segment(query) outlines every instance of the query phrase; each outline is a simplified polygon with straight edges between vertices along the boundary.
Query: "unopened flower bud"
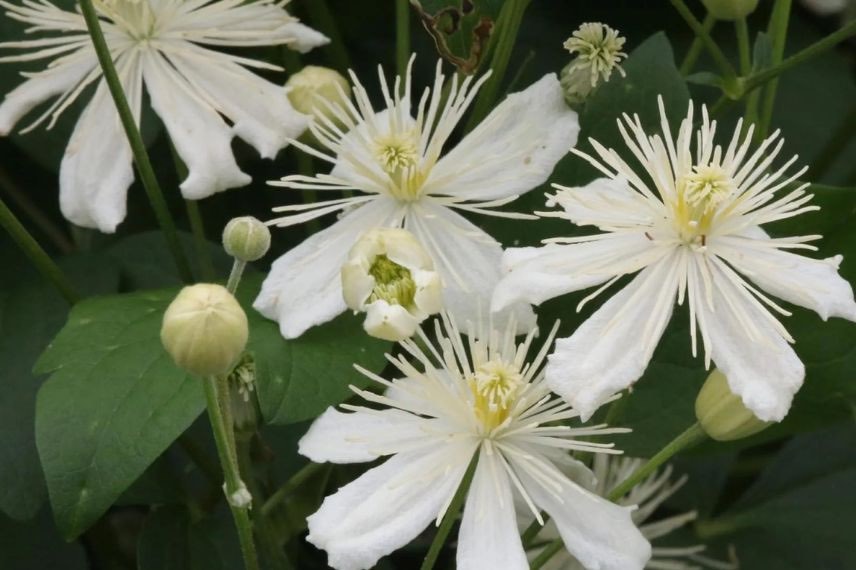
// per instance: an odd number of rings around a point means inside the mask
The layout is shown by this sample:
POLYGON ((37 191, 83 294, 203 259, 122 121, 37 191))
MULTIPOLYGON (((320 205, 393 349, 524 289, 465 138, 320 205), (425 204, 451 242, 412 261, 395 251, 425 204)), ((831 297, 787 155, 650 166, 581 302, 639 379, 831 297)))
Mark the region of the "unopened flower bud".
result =
POLYGON ((729 388, 726 376, 716 368, 708 377, 698 395, 695 404, 696 417, 704 430, 711 438, 720 441, 732 441, 753 435, 765 429, 771 424, 758 419, 743 403, 740 397, 734 394, 729 388))
POLYGON ((329 110, 328 105, 337 106, 344 106, 351 95, 351 87, 347 79, 335 70, 319 66, 307 66, 290 77, 285 85, 289 101, 298 112, 317 118, 325 117, 341 127, 342 121, 329 110))
POLYGON ((718 20, 737 20, 745 17, 754 12, 760 0, 702 0, 702 2, 709 12, 718 20))
POLYGON ((166 310, 161 329, 161 339, 165 348, 180 368, 199 376, 227 374, 243 352, 248 338, 248 321, 245 313, 235 298, 223 286, 215 284, 196 284, 182 289, 166 310))
POLYGON ((263 222, 251 216, 236 217, 229 221, 224 229, 222 240, 225 251, 231 256, 243 262, 250 262, 258 260, 266 254, 270 246, 271 240, 271 235, 269 230, 263 222))
POLYGON ((628 56, 622 49, 626 40, 617 31, 602 23, 583 23, 563 45, 568 51, 577 56, 560 73, 560 84, 568 104, 574 106, 583 102, 599 84, 607 82, 615 69, 624 77, 625 71, 620 67, 620 61, 628 56))
POLYGON ((354 245, 341 271, 343 294, 347 306, 356 312, 366 312, 364 328, 368 334, 385 340, 398 341, 412 336, 420 323, 430 315, 439 312, 442 307, 442 282, 430 256, 411 233, 402 229, 383 228, 369 231, 354 245))

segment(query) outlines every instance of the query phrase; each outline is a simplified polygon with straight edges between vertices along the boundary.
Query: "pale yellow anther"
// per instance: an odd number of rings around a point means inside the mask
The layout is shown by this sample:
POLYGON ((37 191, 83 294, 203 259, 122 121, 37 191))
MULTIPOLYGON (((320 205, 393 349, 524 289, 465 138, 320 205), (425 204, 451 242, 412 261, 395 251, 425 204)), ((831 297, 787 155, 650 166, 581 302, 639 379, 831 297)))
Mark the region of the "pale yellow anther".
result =
POLYGON ((523 377, 518 369, 514 365, 498 360, 491 360, 480 365, 468 380, 469 386, 474 398, 474 408, 477 416, 481 421, 486 432, 498 426, 507 418, 515 402, 520 390, 525 384, 523 377))

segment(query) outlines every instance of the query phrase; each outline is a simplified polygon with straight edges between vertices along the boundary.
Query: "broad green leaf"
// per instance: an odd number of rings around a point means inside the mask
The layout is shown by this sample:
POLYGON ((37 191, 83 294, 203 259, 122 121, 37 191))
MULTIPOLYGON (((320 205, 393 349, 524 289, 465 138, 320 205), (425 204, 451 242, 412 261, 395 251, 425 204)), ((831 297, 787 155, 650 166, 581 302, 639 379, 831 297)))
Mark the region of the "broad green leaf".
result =
POLYGON ((204 408, 204 399, 200 382, 177 368, 160 345, 159 330, 163 311, 174 295, 174 291, 156 291, 86 300, 74 307, 66 325, 37 363, 36 372, 52 374, 39 392, 36 410, 36 439, 57 524, 64 537, 73 538, 90 526, 192 422, 204 408))
POLYGON ((138 544, 138 570, 232 570, 244 567, 237 541, 234 525, 227 510, 221 509, 213 515, 195 522, 188 511, 182 507, 167 507, 154 511, 148 518, 141 534, 138 544))
POLYGON ((12 521, 0 514, 0 564, 0 568, 7 570, 88 570, 90 566, 83 545, 77 542, 69 543, 62 540, 55 529, 49 513, 46 509, 34 519, 25 523, 12 521))

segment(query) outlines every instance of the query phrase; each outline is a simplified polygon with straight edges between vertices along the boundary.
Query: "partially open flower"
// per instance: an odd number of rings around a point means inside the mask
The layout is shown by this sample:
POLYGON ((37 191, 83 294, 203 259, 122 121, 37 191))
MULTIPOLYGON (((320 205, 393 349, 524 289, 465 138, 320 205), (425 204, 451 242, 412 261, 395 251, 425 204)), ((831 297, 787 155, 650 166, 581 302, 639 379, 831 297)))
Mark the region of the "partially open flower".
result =
POLYGON ((364 327, 368 334, 385 340, 396 341, 410 337, 422 321, 442 308, 442 288, 440 276, 434 269, 433 260, 412 234, 406 230, 393 228, 379 228, 370 231, 363 236, 350 251, 348 260, 341 269, 343 293, 347 306, 356 312, 366 312, 364 327))
POLYGON ((760 420, 743 403, 740 397, 734 394, 729 387, 726 376, 716 368, 708 377, 698 395, 695 404, 695 412, 698 420, 705 432, 713 439, 720 441, 731 441, 751 436, 767 428, 772 423, 760 420))
POLYGON ((576 55, 575 59, 561 71, 560 81, 566 100, 571 106, 583 102, 598 84, 608 81, 615 69, 624 77, 625 73, 619 64, 627 55, 622 49, 626 40, 618 34, 618 31, 602 23, 583 23, 563 45, 570 52, 576 55))
POLYGON ((326 67, 310 65, 291 75, 286 84, 288 100, 296 110, 317 120, 329 120, 338 127, 342 127, 344 123, 333 109, 337 106, 346 106, 351 96, 351 87, 347 79, 337 71, 326 67))
POLYGON ((246 315, 237 301, 225 287, 215 284, 196 284, 182 289, 165 312, 161 332, 162 343, 178 366, 198 376, 208 376, 228 373, 241 355, 246 345, 248 337, 248 323, 246 315))

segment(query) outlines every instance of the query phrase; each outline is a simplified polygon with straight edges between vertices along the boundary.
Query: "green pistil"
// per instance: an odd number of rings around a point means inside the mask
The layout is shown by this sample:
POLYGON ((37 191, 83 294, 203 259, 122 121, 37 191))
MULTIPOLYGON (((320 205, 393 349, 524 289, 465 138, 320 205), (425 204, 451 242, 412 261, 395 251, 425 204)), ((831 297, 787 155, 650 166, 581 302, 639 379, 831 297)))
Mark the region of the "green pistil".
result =
POLYGON ((373 302, 377 300, 383 300, 391 304, 397 304, 406 307, 413 305, 416 291, 416 286, 408 269, 392 261, 385 255, 380 255, 375 260, 369 270, 369 274, 374 278, 376 284, 368 302, 373 302))

